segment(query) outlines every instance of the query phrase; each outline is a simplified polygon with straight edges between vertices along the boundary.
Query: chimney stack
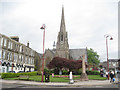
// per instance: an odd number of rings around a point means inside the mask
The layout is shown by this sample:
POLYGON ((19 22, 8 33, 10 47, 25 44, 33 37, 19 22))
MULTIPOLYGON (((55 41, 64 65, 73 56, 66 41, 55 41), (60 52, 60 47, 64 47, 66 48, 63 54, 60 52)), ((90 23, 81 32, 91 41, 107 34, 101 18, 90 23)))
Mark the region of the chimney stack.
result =
POLYGON ((19 42, 19 37, 17 36, 10 36, 10 38, 18 42, 19 42))
POLYGON ((29 40, 27 43, 27 47, 29 47, 29 40))

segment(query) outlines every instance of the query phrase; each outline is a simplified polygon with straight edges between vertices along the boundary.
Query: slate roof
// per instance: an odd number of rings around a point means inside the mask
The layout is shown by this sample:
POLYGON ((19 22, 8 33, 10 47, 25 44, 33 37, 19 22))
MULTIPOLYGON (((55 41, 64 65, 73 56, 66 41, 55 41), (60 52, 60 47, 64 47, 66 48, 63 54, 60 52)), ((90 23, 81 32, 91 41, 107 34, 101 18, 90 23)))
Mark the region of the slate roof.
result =
MULTIPOLYGON (((86 48, 82 49, 69 49, 69 53, 70 59, 75 60, 82 60, 82 56, 85 55, 85 62, 87 62, 87 52, 86 48)), ((48 49, 53 55, 54 56, 56 52, 56 49, 48 49)))
POLYGON ((69 49, 69 54, 71 59, 72 58, 74 60, 82 60, 82 56, 85 55, 85 61, 87 61, 87 53, 86 48, 84 49, 69 49))

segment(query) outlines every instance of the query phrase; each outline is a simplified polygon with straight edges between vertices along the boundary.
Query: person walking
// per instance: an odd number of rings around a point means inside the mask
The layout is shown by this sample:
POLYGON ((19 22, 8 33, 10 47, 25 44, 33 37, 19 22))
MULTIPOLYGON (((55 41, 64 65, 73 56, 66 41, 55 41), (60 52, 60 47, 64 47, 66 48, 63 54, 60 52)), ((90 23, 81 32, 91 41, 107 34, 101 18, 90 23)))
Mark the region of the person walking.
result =
POLYGON ((106 78, 108 78, 108 72, 106 70, 106 78))
POLYGON ((113 82, 113 78, 114 76, 113 71, 110 71, 110 76, 111 80, 110 78, 110 83, 113 82))

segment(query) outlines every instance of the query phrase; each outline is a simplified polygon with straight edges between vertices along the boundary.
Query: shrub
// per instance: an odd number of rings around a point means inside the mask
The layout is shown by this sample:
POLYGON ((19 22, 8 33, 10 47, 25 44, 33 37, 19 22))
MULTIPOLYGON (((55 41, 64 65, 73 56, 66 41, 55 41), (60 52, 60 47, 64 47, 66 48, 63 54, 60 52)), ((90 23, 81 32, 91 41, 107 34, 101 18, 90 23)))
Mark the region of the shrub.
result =
POLYGON ((24 75, 33 76, 37 75, 37 72, 26 72, 24 73, 20 73, 20 75, 24 75))
POLYGON ((54 69, 54 74, 57 75, 59 74, 59 69, 54 69))
POLYGON ((37 75, 37 72, 28 72, 24 73, 2 73, 1 78, 3 79, 4 78, 8 78, 19 77, 21 75, 26 75, 33 76, 37 75))
POLYGON ((95 71, 88 70, 86 71, 87 75, 100 75, 100 72, 95 70, 95 71))
POLYGON ((66 70, 63 70, 62 73, 64 75, 68 75, 70 73, 66 70))
POLYGON ((44 70, 44 74, 51 74, 50 70, 49 70, 45 68, 44 70))
POLYGON ((1 78, 3 79, 4 78, 8 78, 19 77, 20 74, 18 73, 2 73, 1 78))
POLYGON ((82 69, 77 69, 79 70, 73 70, 73 75, 81 75, 82 71, 82 69))

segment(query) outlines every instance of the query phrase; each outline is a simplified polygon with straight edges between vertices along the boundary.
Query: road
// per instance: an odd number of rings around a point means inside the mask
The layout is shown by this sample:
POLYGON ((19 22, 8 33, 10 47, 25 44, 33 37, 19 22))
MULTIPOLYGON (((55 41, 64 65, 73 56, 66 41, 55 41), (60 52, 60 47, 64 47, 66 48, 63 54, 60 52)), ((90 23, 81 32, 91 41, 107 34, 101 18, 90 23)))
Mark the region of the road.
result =
POLYGON ((46 85, 42 86, 44 85, 41 86, 37 85, 33 85, 21 84, 17 84, 13 83, 15 84, 6 83, 2 83, 2 88, 118 88, 118 84, 107 85, 103 85, 91 86, 66 86, 68 87, 60 86, 51 86, 53 85, 49 86, 44 86, 46 85))

